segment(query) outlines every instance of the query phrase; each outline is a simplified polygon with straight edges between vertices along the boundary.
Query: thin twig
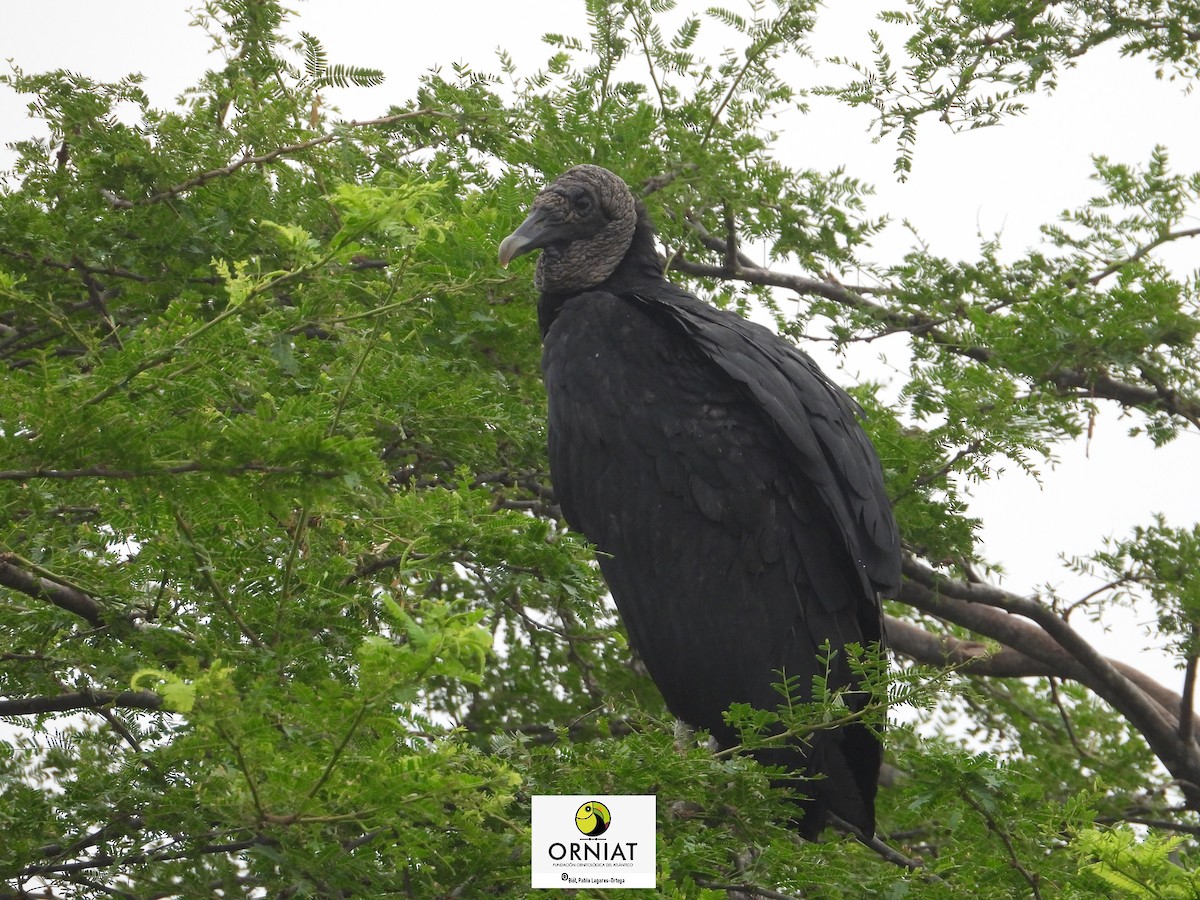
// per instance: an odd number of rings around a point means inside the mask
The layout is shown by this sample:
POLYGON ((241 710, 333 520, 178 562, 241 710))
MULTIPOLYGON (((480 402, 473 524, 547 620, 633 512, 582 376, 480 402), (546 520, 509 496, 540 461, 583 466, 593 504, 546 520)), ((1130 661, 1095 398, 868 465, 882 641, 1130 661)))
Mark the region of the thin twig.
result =
POLYGON ((968 457, 979 452, 984 446, 982 441, 976 440, 969 443, 958 451, 938 469, 926 472, 912 481, 903 491, 898 492, 891 498, 893 503, 916 492, 919 488, 948 476, 955 466, 968 457))
POLYGON ((61 843, 44 845, 33 850, 33 856, 37 858, 58 857, 73 855, 113 837, 115 832, 122 831, 128 833, 130 828, 137 829, 142 827, 144 823, 140 816, 117 813, 111 821, 65 846, 61 843))
POLYGON ((26 481, 36 479, 67 480, 85 478, 101 478, 126 480, 194 473, 202 473, 229 476, 250 473, 278 475, 303 475, 307 477, 332 478, 341 476, 345 472, 332 470, 311 470, 301 466, 285 466, 268 464, 255 461, 241 463, 223 464, 195 460, 186 462, 135 470, 113 469, 103 464, 71 469, 39 468, 16 470, 0 470, 0 481, 26 481))
POLYGON ((712 114, 700 143, 701 148, 706 147, 717 124, 728 105, 739 92, 742 82, 759 59, 776 41, 776 36, 788 13, 786 10, 773 22, 770 29, 758 43, 752 43, 747 50, 745 62, 730 84, 726 93, 712 114))
MULTIPOLYGON (((260 155, 246 154, 229 165, 197 174, 186 180, 149 196, 135 201, 123 201, 134 206, 145 206, 172 199, 218 178, 228 176, 248 165, 264 165, 278 159, 282 156, 294 154, 321 145, 332 142, 343 136, 339 130, 294 144, 281 147, 260 155)), ((342 129, 353 129, 392 124, 409 119, 424 116, 436 116, 449 118, 448 114, 442 113, 429 108, 423 108, 368 120, 353 120, 342 124, 342 129)), ((114 205, 125 205, 118 202, 114 205)))
POLYGON ((1081 760, 1091 759, 1093 755, 1081 745, 1070 720, 1069 714, 1062 701, 1058 688, 1058 678, 1052 677, 1048 679, 1051 696, 1058 710, 1060 717, 1069 740, 1081 760))
POLYGON ((182 535, 192 551, 201 575, 214 599, 236 624, 243 635, 256 647, 261 650, 267 650, 266 646, 259 636, 251 629, 238 612, 222 587, 216 579, 211 558, 207 552, 197 541, 192 527, 179 510, 175 511, 175 519, 182 535))
POLYGON ((254 807, 256 812, 258 821, 262 822, 266 820, 266 811, 263 806, 258 792, 257 785, 239 745, 226 731, 218 721, 215 726, 217 732, 234 753, 237 764, 249 789, 254 807))
POLYGON ((1065 608, 1062 613, 1063 620, 1067 620, 1075 610, 1083 606, 1096 597, 1104 593, 1115 589, 1125 584, 1139 580, 1131 574, 1126 574, 1117 579, 1106 583, 1091 591, 1065 608))
POLYGON ((659 101, 660 112, 664 117, 667 113, 668 105, 664 96, 663 90, 656 73, 653 56, 648 41, 648 26, 641 16, 635 4, 632 8, 635 26, 634 31, 642 47, 647 64, 649 75, 659 101))
POLYGON ((1017 854, 1015 846, 1010 835, 1002 828, 985 808, 967 792, 960 790, 960 795, 967 804, 983 818, 988 829, 1000 839, 1004 845, 1009 856, 1009 863, 1025 880, 1029 884, 1033 897, 1037 900, 1043 900, 1039 889, 1040 877, 1038 873, 1029 871, 1021 862, 1017 854))
POLYGON ((173 851, 160 850, 136 851, 121 857, 105 853, 99 854, 86 860, 56 864, 29 865, 17 872, 17 877, 29 877, 41 875, 64 875, 94 869, 131 866, 146 863, 154 863, 193 858, 208 855, 234 853, 256 846, 275 846, 279 841, 262 835, 256 835, 250 839, 213 844, 206 844, 173 851))
MULTIPOLYGON (((94 276, 76 255, 72 260, 72 265, 80 271, 81 278, 87 290, 89 301, 107 328, 111 337, 119 349, 123 349, 123 345, 117 325, 107 306, 107 302, 110 292, 106 292, 94 276)), ((113 291, 112 296, 119 292, 113 291)))
MULTIPOLYGON (((32 264, 66 271, 77 270, 82 274, 91 275, 99 275, 127 279, 139 282, 149 282, 151 278, 117 267, 99 267, 83 263, 78 257, 73 257, 70 263, 46 257, 39 258, 30 253, 22 251, 16 251, 6 247, 0 246, 0 255, 32 264)), ((219 283, 219 279, 214 279, 213 283, 219 283)))
POLYGON ((334 750, 324 770, 307 794, 296 816, 301 815, 303 810, 316 796, 327 782, 352 738, 364 720, 370 704, 365 701, 360 704, 359 709, 342 739, 334 750))
POLYGON ((1113 824, 1124 822, 1167 831, 1172 831, 1200 837, 1200 825, 1192 825, 1168 820, 1154 819, 1130 815, 1132 816, 1108 817, 1098 817, 1095 822, 1102 824, 1113 824))
POLYGON ((696 884, 701 887, 712 890, 719 890, 756 897, 766 898, 766 900, 800 900, 795 895, 791 895, 750 883, 737 883, 739 884, 713 882, 697 879, 696 884))
MULTIPOLYGON (((830 821, 836 827, 849 833, 886 861, 914 872, 924 869, 924 863, 919 859, 908 857, 886 843, 875 834, 868 838, 860 828, 832 813, 827 813, 830 821)), ((944 879, 932 873, 922 872, 923 877, 933 882, 944 883, 944 879)))
POLYGON ((1174 232, 1166 231, 1157 238, 1140 247, 1127 258, 1112 262, 1107 267, 1088 279, 1089 284, 1096 285, 1101 281, 1125 267, 1139 261, 1159 246, 1180 239, 1200 236, 1200 228, 1193 228, 1174 232))

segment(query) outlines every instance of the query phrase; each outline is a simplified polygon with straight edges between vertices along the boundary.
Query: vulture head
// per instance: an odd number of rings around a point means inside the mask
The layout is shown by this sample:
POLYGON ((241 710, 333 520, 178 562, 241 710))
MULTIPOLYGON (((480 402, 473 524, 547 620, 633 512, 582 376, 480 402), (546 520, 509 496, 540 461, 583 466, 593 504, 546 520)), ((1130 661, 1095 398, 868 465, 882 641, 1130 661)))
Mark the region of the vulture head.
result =
POLYGON ((499 262, 505 267, 515 258, 536 249, 543 251, 537 265, 535 286, 545 294, 573 294, 594 288, 611 276, 629 250, 638 221, 637 203, 631 191, 622 179, 602 167, 584 164, 569 169, 538 194, 525 221, 499 245, 499 262))

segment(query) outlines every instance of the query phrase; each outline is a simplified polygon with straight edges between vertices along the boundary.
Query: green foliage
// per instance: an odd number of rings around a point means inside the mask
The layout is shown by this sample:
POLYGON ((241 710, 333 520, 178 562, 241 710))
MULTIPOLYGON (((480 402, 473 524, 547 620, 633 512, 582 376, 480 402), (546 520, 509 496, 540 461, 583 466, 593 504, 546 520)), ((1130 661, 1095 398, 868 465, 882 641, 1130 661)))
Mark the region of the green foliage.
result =
POLYGON ((304 58, 304 70, 307 83, 316 89, 327 87, 347 88, 352 86, 357 87, 373 87, 384 83, 384 73, 377 69, 329 63, 327 55, 318 38, 306 32, 301 32, 301 42, 304 58))
POLYGON ((1153 526, 1136 526, 1130 538, 1107 541, 1109 549, 1094 555, 1093 561, 1103 567, 1116 585, 1139 597, 1144 593, 1158 612, 1158 632, 1169 639, 1171 648, 1181 659, 1192 660, 1200 655, 1200 526, 1185 528, 1169 527, 1162 516, 1156 516, 1153 526))
POLYGON ((894 166, 901 178, 910 170, 920 119, 931 113, 953 129, 992 126, 1027 111, 1021 97, 1037 91, 1054 91, 1060 74, 1086 53, 1113 41, 1124 56, 1143 56, 1155 63, 1157 76, 1191 83, 1200 73, 1196 36, 1200 27, 1200 6, 1190 0, 1132 0, 1117 4, 1101 0, 1068 0, 1064 2, 1016 2, 1012 0, 973 0, 952 5, 908 0, 906 10, 889 10, 878 15, 884 29, 870 32, 874 59, 870 64, 844 57, 830 59, 854 73, 849 83, 823 86, 817 93, 835 96, 852 105, 867 105, 876 111, 875 127, 880 136, 896 133, 899 155, 894 166), (883 33, 903 32, 903 64, 898 66, 883 33))
MULTIPOLYGON (((1122 404, 1157 444, 1198 423, 1197 286, 1164 268, 1152 251, 1192 235, 1200 176, 1173 173, 1164 149, 1141 166, 1096 159, 1097 198, 1046 230, 1047 244, 1011 262, 994 240, 973 260, 950 260, 923 246, 888 264, 871 259, 871 241, 886 221, 854 174, 796 169, 778 155, 771 115, 804 100, 816 3, 756 0, 695 14, 668 0, 587 0, 588 34, 545 36, 551 58, 537 71, 501 53, 495 75, 463 62, 407 87, 413 98, 370 124, 323 122, 324 93, 380 83, 378 69, 331 63, 317 36, 286 37, 287 11, 266 0, 212 0, 196 14, 220 55, 175 108, 154 109, 135 76, 104 84, 75 72, 9 73, 0 84, 23 96, 50 138, 21 141, 0 194, 0 708, 0 876, 11 890, 77 896, 519 896, 527 892, 529 796, 540 793, 657 793, 661 894, 715 899, 737 884, 748 894, 823 897, 1104 896, 1112 889, 1184 897, 1197 822, 1176 758, 1148 739, 1113 697, 1065 680, 974 677, 1013 648, 981 644, 949 614, 891 604, 889 611, 938 633, 891 668, 871 650, 834 648, 890 703, 867 703, 782 676, 779 710, 731 709, 748 749, 859 718, 885 732, 890 766, 880 798, 880 831, 902 856, 883 856, 844 835, 802 845, 790 833, 790 795, 744 754, 677 737, 657 692, 631 654, 588 547, 563 527, 548 477, 533 291, 527 268, 499 271, 494 250, 546 178, 585 160, 614 167, 645 197, 677 274, 722 305, 767 307, 787 334, 816 333, 837 345, 905 340, 897 384, 857 387, 910 550, 972 581, 981 556, 969 488, 1013 465, 1034 473, 1108 401, 1122 404), (761 245, 764 260, 822 276, 793 279, 736 261, 741 240, 761 245), (865 271, 883 285, 874 293, 843 288, 844 274, 865 271), (813 300, 787 317, 773 287, 813 300), (1145 837, 1094 824, 1153 822, 1145 837), (970 660, 946 665, 953 642, 970 646, 970 660), (701 51, 711 34, 728 47, 717 56, 701 51)), ((874 103, 910 153, 918 116, 931 110, 969 124, 998 120, 1075 53, 1114 36, 1183 77, 1194 70, 1187 4, 1132 4, 1106 27, 1087 3, 916 5, 886 21, 909 29, 910 91, 885 52, 842 99, 874 103)), ((1195 672, 1197 532, 1158 521, 1077 564, 1112 575, 1088 614, 1135 588, 1155 602, 1159 629, 1195 672)))
POLYGON ((1114 896, 1145 898, 1192 898, 1200 891, 1200 878, 1180 851, 1183 838, 1152 835, 1141 841, 1130 827, 1108 830, 1088 829, 1078 835, 1072 847, 1083 857, 1095 860, 1087 866, 1087 871, 1097 876, 1114 896))

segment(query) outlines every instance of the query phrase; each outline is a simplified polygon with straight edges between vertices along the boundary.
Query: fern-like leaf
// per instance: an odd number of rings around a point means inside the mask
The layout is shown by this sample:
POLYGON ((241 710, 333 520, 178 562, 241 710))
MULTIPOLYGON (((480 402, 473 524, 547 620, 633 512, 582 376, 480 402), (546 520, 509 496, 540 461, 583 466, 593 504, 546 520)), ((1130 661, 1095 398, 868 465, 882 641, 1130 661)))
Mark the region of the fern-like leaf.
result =
POLYGON ((343 88, 352 86, 361 87, 372 87, 381 85, 385 79, 384 73, 377 69, 336 64, 328 66, 316 81, 317 87, 325 87, 329 86, 343 88))

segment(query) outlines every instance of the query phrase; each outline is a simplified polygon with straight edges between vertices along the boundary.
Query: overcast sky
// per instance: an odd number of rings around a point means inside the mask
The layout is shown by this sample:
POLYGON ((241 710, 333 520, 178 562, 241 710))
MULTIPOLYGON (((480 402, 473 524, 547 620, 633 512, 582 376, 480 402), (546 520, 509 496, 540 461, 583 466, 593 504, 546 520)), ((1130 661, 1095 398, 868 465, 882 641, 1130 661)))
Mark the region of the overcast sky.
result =
MULTIPOLYGON (((1089 180, 1092 153, 1131 163, 1144 163, 1155 145, 1167 145, 1176 171, 1200 171, 1200 92, 1185 97, 1178 85, 1156 81, 1149 62, 1121 60, 1106 48, 1063 76, 1056 94, 1031 98, 1029 114, 998 127, 956 134, 931 119, 922 126, 911 179, 900 185, 892 176, 893 142, 872 143, 867 133, 870 114, 817 99, 810 115, 785 117, 778 153, 789 165, 827 170, 844 164, 849 174, 877 186, 872 212, 912 222, 933 252, 954 258, 977 258, 978 235, 1001 235, 1007 254, 1016 255, 1039 242, 1038 226, 1085 202, 1097 189, 1089 180)), ((1194 523, 1200 506, 1200 437, 1192 430, 1161 451, 1124 435, 1139 416, 1123 418, 1116 406, 1103 405, 1089 448, 1081 442, 1059 449, 1060 463, 1041 485, 1015 472, 975 489, 973 512, 985 520, 985 553, 1006 567, 1005 587, 1023 592, 1050 581, 1069 599, 1084 595, 1094 585, 1074 579, 1058 562, 1058 554, 1084 555, 1098 549, 1103 536, 1123 536, 1161 511, 1174 526, 1194 523)), ((464 60, 478 70, 495 70, 495 48, 505 47, 525 74, 538 68, 549 54, 539 35, 553 31, 586 36, 582 0, 443 0, 439 3, 347 0, 291 0, 301 28, 321 38, 331 61, 380 68, 389 76, 382 87, 333 96, 345 116, 372 117, 411 97, 420 72, 464 60)), ((151 0, 44 0, 40 3, 4 3, 0 55, 31 73, 61 66, 103 80, 141 71, 154 104, 166 107, 216 59, 208 57, 208 37, 189 24, 188 4, 151 0)), ((883 4, 860 1, 830 5, 811 43, 818 57, 838 53, 867 58, 868 10, 883 4)), ((1105 652, 1141 666, 1178 690, 1180 680, 1160 653, 1149 650, 1137 615, 1111 615, 1111 633, 1100 641, 1105 652)), ((0 144, 35 133, 21 100, 0 88, 0 144)), ((894 260, 913 240, 898 224, 876 242, 878 261, 894 260)), ((1196 268, 1200 242, 1172 249, 1168 259, 1182 271, 1196 268)), ((839 380, 881 376, 871 360, 855 357, 839 380)), ((819 80, 837 81, 838 70, 825 66, 819 80)), ((7 167, 12 155, 0 150, 0 167, 7 167)), ((681 0, 682 9, 708 6, 681 0)))

